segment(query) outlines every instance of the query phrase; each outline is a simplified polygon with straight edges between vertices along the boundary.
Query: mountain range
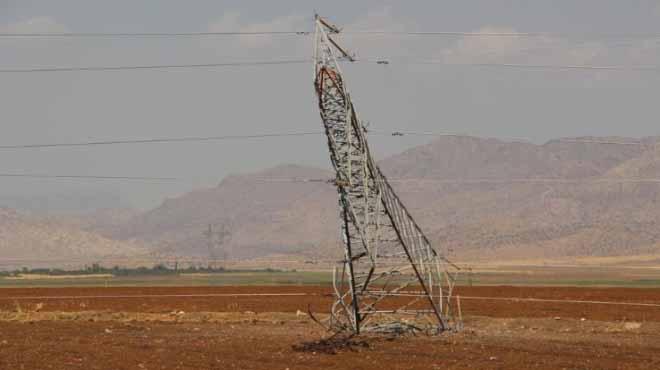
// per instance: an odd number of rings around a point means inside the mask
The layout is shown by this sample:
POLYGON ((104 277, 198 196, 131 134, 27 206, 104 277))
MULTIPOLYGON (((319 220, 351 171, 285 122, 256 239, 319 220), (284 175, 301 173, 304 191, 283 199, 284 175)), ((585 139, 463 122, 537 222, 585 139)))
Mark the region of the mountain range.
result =
MULTIPOLYGON (((657 138, 589 137, 553 140, 541 145, 471 137, 446 136, 382 160, 380 166, 412 214, 437 248, 458 259, 554 258, 580 256, 627 256, 660 253, 660 152, 657 138)), ((146 253, 182 256, 207 256, 209 252, 208 228, 226 231, 220 246, 219 236, 211 239, 214 253, 223 253, 232 258, 248 258, 285 255, 303 258, 337 256, 341 254, 336 189, 327 181, 334 176, 329 170, 293 165, 282 165, 255 173, 229 176, 215 187, 195 190, 176 198, 166 200, 158 207, 145 212, 125 210, 104 210, 74 221, 24 219, 17 213, 5 210, 0 219, 0 249, 3 255, 15 258, 40 255, 137 255, 146 253)))

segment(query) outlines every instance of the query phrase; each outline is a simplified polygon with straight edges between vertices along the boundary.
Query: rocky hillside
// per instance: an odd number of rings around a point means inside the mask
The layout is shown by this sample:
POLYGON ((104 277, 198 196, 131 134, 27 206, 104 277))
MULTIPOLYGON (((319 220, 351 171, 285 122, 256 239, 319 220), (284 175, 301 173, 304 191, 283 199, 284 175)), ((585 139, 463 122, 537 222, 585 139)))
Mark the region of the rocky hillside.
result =
MULTIPOLYGON (((660 251, 655 231, 660 212, 653 208, 660 194, 660 184, 621 181, 627 179, 660 178, 660 172, 656 167, 660 160, 652 146, 579 143, 555 140, 541 146, 470 138, 448 138, 409 151, 384 162, 385 172, 394 177, 408 180, 394 183, 411 210, 435 242, 446 247, 462 258, 529 258, 644 254, 660 251)), ((630 142, 635 140, 623 138, 601 138, 595 140, 603 142, 630 142)), ((651 144, 655 139, 646 139, 651 144)))
POLYGON ((110 239, 93 232, 84 231, 66 222, 59 222, 52 219, 42 219, 24 215, 8 208, 0 208, 0 251, 2 264, 9 264, 17 260, 38 262, 101 258, 112 257, 132 257, 147 253, 147 248, 139 242, 119 241, 110 239))
MULTIPOLYGON (((435 244, 459 259, 553 258, 557 257, 638 255, 660 252, 660 156, 655 137, 644 139, 645 145, 615 145, 602 142, 631 142, 626 138, 579 138, 593 143, 553 140, 543 145, 464 137, 445 137, 383 160, 381 165, 411 212, 435 244)), ((298 257, 320 257, 337 256, 341 253, 336 192, 331 185, 317 181, 290 181, 312 179, 330 179, 333 175, 327 170, 291 165, 284 165, 256 173, 230 176, 213 188, 196 190, 177 198, 164 201, 161 206, 142 214, 127 210, 100 210, 83 218, 35 217, 4 209, 0 210, 0 251, 5 259, 56 259, 93 258, 143 255, 147 252, 170 255, 208 256, 208 240, 204 233, 211 224, 216 231, 224 229, 230 233, 223 247, 215 247, 216 257, 226 253, 231 259, 273 255, 290 255, 298 257)))
MULTIPOLYGON (((659 252, 660 232, 656 232, 660 214, 657 203, 660 198, 660 182, 629 182, 628 179, 660 178, 660 153, 654 149, 655 138, 643 139, 649 145, 621 145, 554 140, 543 145, 464 137, 443 137, 431 143, 383 160, 381 165, 404 201, 434 242, 453 253, 457 258, 513 258, 621 255, 655 253, 659 252)), ((105 236, 122 239, 137 239, 157 244, 175 254, 204 255, 208 253, 203 233, 209 224, 229 229, 232 234, 226 248, 231 257, 250 257, 278 254, 326 256, 339 254, 339 247, 336 194, 332 186, 316 182, 277 181, 283 179, 331 178, 331 172, 318 169, 287 165, 252 174, 231 176, 214 188, 195 191, 178 198, 165 201, 160 207, 133 218, 122 226, 104 232, 105 236)), ((635 140, 624 138, 579 138, 604 142, 629 142, 635 140)))
POLYGON ((210 224, 217 229, 224 227, 232 234, 226 252, 232 257, 250 257, 281 253, 311 254, 330 249, 335 244, 337 227, 334 196, 335 192, 331 186, 323 184, 285 181, 292 179, 329 178, 331 173, 323 170, 292 165, 285 165, 253 174, 229 176, 216 187, 194 191, 175 199, 168 199, 159 207, 131 219, 120 231, 106 235, 114 238, 143 240, 159 245, 174 254, 208 255, 207 239, 204 234, 210 224))

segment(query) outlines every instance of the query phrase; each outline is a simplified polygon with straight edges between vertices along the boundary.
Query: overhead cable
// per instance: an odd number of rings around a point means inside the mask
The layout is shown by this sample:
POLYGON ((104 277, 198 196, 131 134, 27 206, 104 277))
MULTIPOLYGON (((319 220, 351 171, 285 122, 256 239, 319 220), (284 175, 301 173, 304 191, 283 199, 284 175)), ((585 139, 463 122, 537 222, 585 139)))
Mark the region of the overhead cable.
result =
MULTIPOLYGON (((0 69, 0 73, 33 73, 56 72, 97 71, 151 70, 180 69, 194 69, 198 68, 207 69, 226 67, 245 67, 291 65, 312 63, 311 59, 290 59, 286 60, 260 61, 231 62, 192 64, 139 65, 107 66, 73 67, 52 67, 9 69, 0 69)), ((386 58, 379 59, 357 59, 350 63, 363 63, 383 65, 395 65, 399 64, 416 65, 436 65, 462 67, 485 67, 538 70, 552 69, 557 70, 602 70, 648 72, 660 73, 660 65, 637 65, 633 66, 619 65, 578 65, 532 64, 497 63, 449 63, 437 60, 422 60, 392 61, 386 58)))
MULTIPOLYGON (((294 131, 292 132, 247 134, 243 135, 194 136, 159 138, 147 138, 68 142, 24 144, 10 144, 0 145, 0 150, 37 149, 76 147, 152 144, 163 143, 187 143, 244 140, 291 137, 299 137, 325 135, 323 131, 294 131)), ((370 130, 366 133, 370 135, 398 137, 411 136, 438 137, 452 137, 482 139, 486 140, 491 139, 525 144, 536 145, 531 138, 511 137, 490 137, 482 138, 475 135, 466 134, 423 131, 398 131, 370 130)), ((553 140, 549 143, 557 142, 614 145, 641 146, 647 144, 640 141, 622 141, 591 139, 573 139, 568 138, 553 140)))
POLYGON ((37 68, 15 69, 0 69, 0 73, 28 73, 51 72, 64 72, 87 71, 112 71, 135 70, 181 69, 206 68, 235 67, 266 66, 288 65, 299 64, 306 64, 311 61, 307 59, 293 59, 289 60, 263 61, 229 62, 217 63, 195 64, 180 64, 158 65, 136 65, 114 66, 75 67, 53 67, 37 68))
MULTIPOLYGON (((504 137, 500 136, 496 137, 480 137, 475 135, 456 133, 446 133, 422 131, 391 131, 369 130, 369 134, 383 135, 399 137, 408 136, 422 136, 445 137, 460 137, 465 138, 506 140, 506 141, 536 145, 531 138, 515 137, 504 137)), ((549 143, 559 142, 568 143, 603 144, 608 145, 615 145, 638 146, 648 145, 649 144, 641 141, 627 141, 605 140, 599 139, 562 138, 551 140, 549 143)))
POLYGON ((352 35, 397 36, 436 36, 459 37, 522 37, 527 38, 550 37, 578 37, 602 39, 603 38, 617 39, 634 38, 660 38, 660 33, 590 33, 568 32, 472 32, 450 31, 397 31, 375 30, 342 30, 341 35, 352 35))
MULTIPOLYGON (((340 35, 373 36, 428 36, 451 37, 521 37, 528 38, 551 37, 578 37, 599 39, 660 38, 660 33, 619 33, 569 32, 475 32, 453 31, 398 31, 376 30, 341 30, 340 35)), ((0 32, 0 37, 13 38, 115 38, 146 37, 180 37, 247 36, 309 36, 314 33, 309 30, 277 30, 239 31, 199 32, 64 32, 42 33, 8 32, 0 32)))
MULTIPOLYGON (((416 131, 391 131, 371 130, 367 131, 369 134, 393 136, 395 137, 412 136, 423 136, 446 137, 455 137, 476 138, 480 138, 474 135, 455 133, 451 133, 416 131)), ((485 138, 488 139, 506 140, 514 142, 532 143, 532 140, 527 138, 513 137, 497 137, 495 138, 485 138)))
POLYGON ((542 70, 550 69, 555 70, 599 70, 622 71, 649 72, 660 72, 660 65, 593 65, 553 64, 529 64, 507 63, 451 63, 439 60, 413 60, 395 61, 385 58, 378 59, 358 59, 353 62, 360 63, 369 63, 387 66, 400 64, 413 65, 437 65, 453 67, 487 67, 519 69, 542 70))
MULTIPOLYGON (((586 184, 603 183, 624 184, 628 183, 637 184, 641 183, 654 184, 660 184, 660 178, 607 178, 583 179, 538 178, 483 179, 428 178, 388 178, 389 183, 407 183, 411 182, 424 183, 453 184, 491 184, 536 183, 545 184, 549 183, 558 184, 586 184)), ((182 181, 185 179, 174 177, 119 176, 81 175, 71 175, 24 173, 0 173, 0 177, 7 178, 59 179, 66 180, 116 180, 170 182, 177 181, 182 181)), ((335 185, 335 179, 329 178, 253 178, 254 181, 266 183, 303 183, 335 185)))
POLYGON ((177 181, 181 179, 170 177, 155 177, 133 176, 106 176, 84 175, 58 175, 44 174, 22 173, 0 173, 0 177, 9 178, 26 178, 49 179, 75 179, 98 180, 119 180, 142 181, 177 181))
POLYGON ((120 32, 116 33, 102 32, 83 32, 77 33, 73 32, 55 33, 0 33, 0 37, 40 38, 108 38, 115 37, 119 38, 132 37, 196 37, 219 36, 302 36, 310 35, 308 31, 230 31, 228 32, 134 32, 120 32))
MULTIPOLYGON (((524 183, 532 183, 576 184, 603 183, 614 183, 618 184, 625 183, 639 183, 660 184, 660 178, 608 178, 586 179, 537 178, 521 178, 499 179, 463 179, 449 178, 445 179, 439 178, 388 178, 388 182, 395 183, 415 182, 424 183, 457 184, 501 184, 524 183)), ((260 178, 256 181, 279 183, 277 182, 300 183, 312 183, 335 184, 335 179, 327 178, 260 178)))
POLYGON ((31 144, 0 145, 0 150, 9 149, 30 149, 45 148, 68 147, 102 146, 109 145, 138 144, 173 143, 198 142, 206 142, 232 140, 257 139, 266 138, 289 137, 320 135, 325 134, 320 131, 309 131, 305 132, 268 133, 262 134, 240 135, 205 136, 195 137, 148 138, 144 139, 114 140, 93 141, 81 142, 71 142, 31 144))
POLYGON ((586 143, 597 144, 620 145, 628 145, 633 146, 646 145, 646 143, 639 141, 632 141, 628 142, 618 141, 607 140, 591 139, 558 139, 554 141, 560 142, 573 143, 586 143))

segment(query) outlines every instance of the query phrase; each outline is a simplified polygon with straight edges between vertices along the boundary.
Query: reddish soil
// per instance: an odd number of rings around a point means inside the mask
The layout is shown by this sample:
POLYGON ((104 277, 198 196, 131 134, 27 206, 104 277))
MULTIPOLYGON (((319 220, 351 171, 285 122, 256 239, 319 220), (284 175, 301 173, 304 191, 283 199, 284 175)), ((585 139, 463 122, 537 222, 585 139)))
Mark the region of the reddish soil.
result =
MULTIPOLYGON (((190 312, 288 312, 307 311, 309 305, 314 312, 326 312, 332 301, 331 291, 328 287, 300 286, 226 286, 222 287, 162 287, 140 288, 16 288, 0 289, 0 310, 16 310, 18 304, 23 310, 28 310, 41 303, 44 311, 109 311, 166 313, 175 310, 190 312), (143 298, 115 298, 120 296, 233 294, 255 294, 301 293, 309 294, 305 296, 171 297, 143 298), (57 299, 46 299, 50 297, 91 296, 95 298, 57 299), (112 298, 97 298, 105 295, 112 298), (27 297, 36 297, 33 299, 23 299, 27 297), (17 300, 11 297, 21 297, 17 300)), ((541 318, 546 317, 586 318, 591 320, 612 321, 630 320, 641 321, 660 321, 660 307, 653 307, 562 302, 537 302, 506 300, 502 301, 472 299, 468 297, 481 297, 594 301, 660 304, 660 289, 544 287, 461 287, 455 292, 462 296, 462 309, 464 314, 504 318, 511 317, 541 318)))
MULTIPOLYGON (((463 300, 463 310, 466 315, 466 330, 459 334, 447 334, 436 337, 421 336, 400 338, 366 337, 355 339, 354 345, 337 349, 314 345, 301 348, 328 335, 305 316, 293 314, 309 305, 318 312, 325 312, 331 299, 325 287, 274 287, 14 289, 0 289, 0 309, 6 313, 0 321, 0 369, 113 369, 291 369, 655 369, 660 369, 660 307, 646 307, 565 303, 463 300), (243 294, 256 293, 307 293, 312 295, 299 297, 207 297, 44 299, 48 296, 113 295, 243 294), (227 312, 211 318, 195 312, 227 312), (28 311, 37 309, 43 303, 40 312, 30 315, 28 311), (139 317, 144 312, 154 313, 149 318, 139 317), (186 311, 180 315, 170 315, 173 310, 186 311), (61 312, 75 312, 76 316, 66 315, 61 312), (32 299, 12 299, 17 297, 36 297, 32 299), (285 314, 273 314, 265 312, 289 312, 285 314)), ((629 289, 474 287, 459 289, 462 296, 592 300, 601 301, 660 303, 660 290, 629 289)))
POLYGON ((660 369, 660 326, 628 332, 594 324, 581 329, 579 322, 565 321, 560 324, 567 329, 557 328, 554 320, 524 319, 510 321, 499 319, 486 319, 468 322, 469 329, 459 334, 449 334, 437 337, 361 338, 356 346, 333 351, 323 346, 313 346, 305 352, 298 349, 301 345, 312 343, 325 335, 314 323, 293 318, 284 321, 248 320, 244 323, 205 323, 48 321, 32 323, 2 322, 0 326, 0 349, 0 369, 106 369, 110 370, 133 369, 346 369, 546 369, 660 369))

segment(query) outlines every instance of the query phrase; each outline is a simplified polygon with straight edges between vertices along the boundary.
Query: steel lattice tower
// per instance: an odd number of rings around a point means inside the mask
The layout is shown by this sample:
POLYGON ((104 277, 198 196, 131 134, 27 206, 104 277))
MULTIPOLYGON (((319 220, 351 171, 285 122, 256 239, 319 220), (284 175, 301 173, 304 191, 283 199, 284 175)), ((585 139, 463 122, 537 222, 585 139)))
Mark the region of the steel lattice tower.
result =
POLYGON ((336 186, 338 192, 342 234, 344 246, 344 258, 335 269, 334 278, 335 301, 331 308, 330 325, 335 330, 357 333, 369 331, 421 330, 435 332, 457 329, 460 323, 453 319, 451 297, 458 268, 436 251, 393 190, 370 153, 366 130, 359 118, 350 97, 339 63, 343 60, 355 61, 332 37, 341 31, 317 15, 314 42, 315 85, 322 120, 327 138, 331 161, 336 173, 336 186))

